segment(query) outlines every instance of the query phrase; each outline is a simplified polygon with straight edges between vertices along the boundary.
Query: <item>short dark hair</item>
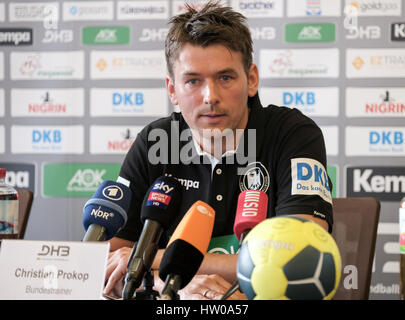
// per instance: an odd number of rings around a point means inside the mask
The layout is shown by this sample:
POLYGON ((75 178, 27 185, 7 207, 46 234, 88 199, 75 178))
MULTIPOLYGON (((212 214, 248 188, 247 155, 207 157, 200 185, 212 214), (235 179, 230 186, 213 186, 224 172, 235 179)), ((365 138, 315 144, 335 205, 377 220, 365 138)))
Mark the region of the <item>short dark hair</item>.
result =
POLYGON ((241 52, 242 56, 242 62, 247 75, 253 60, 253 46, 250 31, 247 25, 245 16, 235 11, 230 7, 221 7, 218 1, 209 1, 202 9, 198 11, 188 4, 186 4, 186 12, 173 17, 169 20, 170 28, 165 41, 165 52, 167 67, 170 76, 173 76, 173 70, 174 62, 178 57, 180 50, 184 44, 188 43, 205 47, 214 44, 219 44, 223 45, 232 51, 241 52))

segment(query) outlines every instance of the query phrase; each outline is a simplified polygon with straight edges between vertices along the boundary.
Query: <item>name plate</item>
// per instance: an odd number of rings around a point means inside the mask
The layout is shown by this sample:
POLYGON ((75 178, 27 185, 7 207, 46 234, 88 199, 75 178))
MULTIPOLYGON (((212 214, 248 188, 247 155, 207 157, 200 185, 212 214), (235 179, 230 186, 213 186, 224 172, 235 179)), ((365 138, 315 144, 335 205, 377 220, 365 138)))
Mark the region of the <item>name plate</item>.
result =
POLYGON ((102 292, 104 285, 106 266, 109 250, 109 242, 71 242, 49 241, 3 240, 0 249, 0 300, 98 300, 102 299, 102 292))

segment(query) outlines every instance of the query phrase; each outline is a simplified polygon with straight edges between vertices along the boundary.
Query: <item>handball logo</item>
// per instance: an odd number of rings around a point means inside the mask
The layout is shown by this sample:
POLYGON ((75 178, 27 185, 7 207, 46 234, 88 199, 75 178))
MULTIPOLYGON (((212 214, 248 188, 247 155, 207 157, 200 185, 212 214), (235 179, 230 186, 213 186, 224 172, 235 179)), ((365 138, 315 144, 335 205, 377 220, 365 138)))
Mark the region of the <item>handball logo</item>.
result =
POLYGON ((106 198, 111 200, 114 201, 118 201, 122 199, 123 197, 123 193, 122 189, 118 186, 114 185, 110 186, 109 186, 103 189, 102 193, 106 198))

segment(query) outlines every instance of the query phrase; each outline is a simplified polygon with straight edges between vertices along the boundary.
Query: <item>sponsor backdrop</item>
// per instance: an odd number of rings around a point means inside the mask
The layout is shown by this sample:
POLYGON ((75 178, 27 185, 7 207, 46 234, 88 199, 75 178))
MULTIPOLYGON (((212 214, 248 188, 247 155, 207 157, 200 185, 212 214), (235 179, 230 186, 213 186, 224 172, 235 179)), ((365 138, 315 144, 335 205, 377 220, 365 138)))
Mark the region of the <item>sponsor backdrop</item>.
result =
MULTIPOLYGON (((25 239, 42 240, 81 240, 84 234, 81 222, 83 205, 103 180, 116 178, 125 155, 137 134, 145 124, 174 110, 167 97, 164 84, 165 68, 163 41, 167 32, 167 19, 184 10, 184 1, 0 1, 0 166, 8 169, 7 182, 17 187, 31 189, 36 193, 25 239)), ((382 201, 381 213, 370 297, 374 299, 398 299, 399 288, 398 205, 405 192, 405 41, 405 9, 402 0, 230 0, 222 1, 247 16, 254 40, 255 60, 261 75, 260 96, 264 104, 275 104, 296 107, 316 121, 324 133, 328 155, 328 171, 334 184, 333 197, 355 196, 374 196, 382 201)), ((189 1, 199 6, 205 1, 189 1)))

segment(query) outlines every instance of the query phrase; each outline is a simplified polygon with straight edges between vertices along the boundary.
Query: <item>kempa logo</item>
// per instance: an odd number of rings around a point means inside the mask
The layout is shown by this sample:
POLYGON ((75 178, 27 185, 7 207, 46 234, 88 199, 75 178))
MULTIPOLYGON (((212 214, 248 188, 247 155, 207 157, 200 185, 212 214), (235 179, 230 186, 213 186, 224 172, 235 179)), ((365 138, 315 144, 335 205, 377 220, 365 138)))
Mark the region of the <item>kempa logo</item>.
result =
POLYGON ((16 46, 21 45, 32 45, 33 41, 33 33, 32 29, 5 29, 1 28, 0 31, 0 45, 14 45, 16 46))
POLYGON ((405 22, 401 23, 395 23, 391 24, 391 40, 394 41, 405 41, 405 22))
POLYGON ((405 167, 374 167, 368 168, 363 167, 359 168, 347 168, 347 196, 370 196, 375 197, 380 200, 393 201, 399 201, 405 192, 405 167))

